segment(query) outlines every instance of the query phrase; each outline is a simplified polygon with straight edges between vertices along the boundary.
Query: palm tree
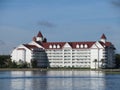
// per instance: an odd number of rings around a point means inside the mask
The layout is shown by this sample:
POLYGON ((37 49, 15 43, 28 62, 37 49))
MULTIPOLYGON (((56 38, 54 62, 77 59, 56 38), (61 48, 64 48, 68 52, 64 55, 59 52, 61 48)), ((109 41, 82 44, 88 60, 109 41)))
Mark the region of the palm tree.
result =
POLYGON ((101 67, 102 68, 103 68, 103 64, 105 60, 103 59, 101 59, 102 64, 101 67))
POLYGON ((97 59, 94 60, 95 64, 95 70, 96 68, 97 59))

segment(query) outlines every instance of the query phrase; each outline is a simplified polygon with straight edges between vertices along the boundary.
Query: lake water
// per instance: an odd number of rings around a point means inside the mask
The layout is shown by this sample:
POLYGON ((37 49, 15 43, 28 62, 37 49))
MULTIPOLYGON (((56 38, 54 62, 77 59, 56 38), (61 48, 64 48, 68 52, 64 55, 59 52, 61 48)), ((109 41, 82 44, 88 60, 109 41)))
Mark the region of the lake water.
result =
POLYGON ((120 90, 120 74, 106 74, 102 72, 98 71, 0 71, 0 90, 120 90))

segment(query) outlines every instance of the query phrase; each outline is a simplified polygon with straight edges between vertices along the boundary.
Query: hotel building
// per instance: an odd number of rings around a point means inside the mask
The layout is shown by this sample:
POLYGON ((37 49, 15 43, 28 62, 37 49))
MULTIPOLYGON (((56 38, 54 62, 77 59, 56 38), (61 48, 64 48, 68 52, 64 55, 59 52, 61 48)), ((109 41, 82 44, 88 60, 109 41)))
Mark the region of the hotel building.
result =
POLYGON ((84 68, 92 68, 90 69, 99 68, 113 68, 115 65, 115 56, 114 58, 115 53, 115 49, 114 45, 110 42, 108 42, 106 36, 103 34, 100 39, 99 41, 86 42, 82 41, 84 42, 47 42, 47 39, 43 37, 42 33, 40 32, 36 35, 38 36, 33 37, 33 39, 30 43, 26 44, 24 44, 20 45, 13 50, 11 54, 11 59, 16 61, 17 62, 21 61, 29 63, 31 63, 32 59, 33 61, 36 60, 37 62, 37 66, 40 67, 67 67, 84 68))

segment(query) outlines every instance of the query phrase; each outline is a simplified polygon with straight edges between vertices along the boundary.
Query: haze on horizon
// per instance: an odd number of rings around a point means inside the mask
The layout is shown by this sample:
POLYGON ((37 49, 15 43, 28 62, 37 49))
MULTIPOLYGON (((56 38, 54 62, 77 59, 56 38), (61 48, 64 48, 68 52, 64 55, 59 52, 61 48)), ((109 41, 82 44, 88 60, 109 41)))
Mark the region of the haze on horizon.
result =
POLYGON ((0 0, 0 54, 10 54, 11 50, 15 47, 21 44, 30 42, 31 41, 33 36, 34 36, 39 32, 37 31, 41 31, 46 38, 50 41, 95 41, 99 40, 102 34, 104 33, 109 41, 113 43, 114 44, 116 48, 116 52, 120 53, 120 34, 119 36, 120 30, 120 0, 58 0, 8 0, 0 0))

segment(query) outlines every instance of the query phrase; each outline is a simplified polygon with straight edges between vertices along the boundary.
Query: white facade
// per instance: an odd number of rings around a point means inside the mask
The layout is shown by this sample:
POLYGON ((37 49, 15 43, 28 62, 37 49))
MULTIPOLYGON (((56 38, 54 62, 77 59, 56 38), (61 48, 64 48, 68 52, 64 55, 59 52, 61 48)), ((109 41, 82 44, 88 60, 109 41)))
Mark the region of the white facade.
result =
POLYGON ((12 56, 11 59, 17 61, 21 60, 26 62, 31 63, 31 60, 37 60, 39 68, 40 67, 69 67, 86 68, 90 68, 94 69, 95 68, 99 68, 106 67, 111 68, 115 66, 114 63, 114 52, 115 48, 114 47, 111 43, 106 41, 106 38, 104 34, 102 36, 100 40, 101 41, 91 42, 48 42, 44 41, 44 39, 41 33, 42 32, 39 32, 36 38, 34 37, 33 41, 27 44, 25 44, 21 45, 14 49, 11 55, 12 56), (41 39, 39 42, 38 38, 42 38, 41 39))
POLYGON ((25 62, 26 62, 30 63, 31 61, 30 62, 31 58, 31 51, 23 45, 21 45, 19 46, 13 50, 12 54, 10 55, 12 56, 11 59, 17 62, 19 62, 21 60, 25 62))

